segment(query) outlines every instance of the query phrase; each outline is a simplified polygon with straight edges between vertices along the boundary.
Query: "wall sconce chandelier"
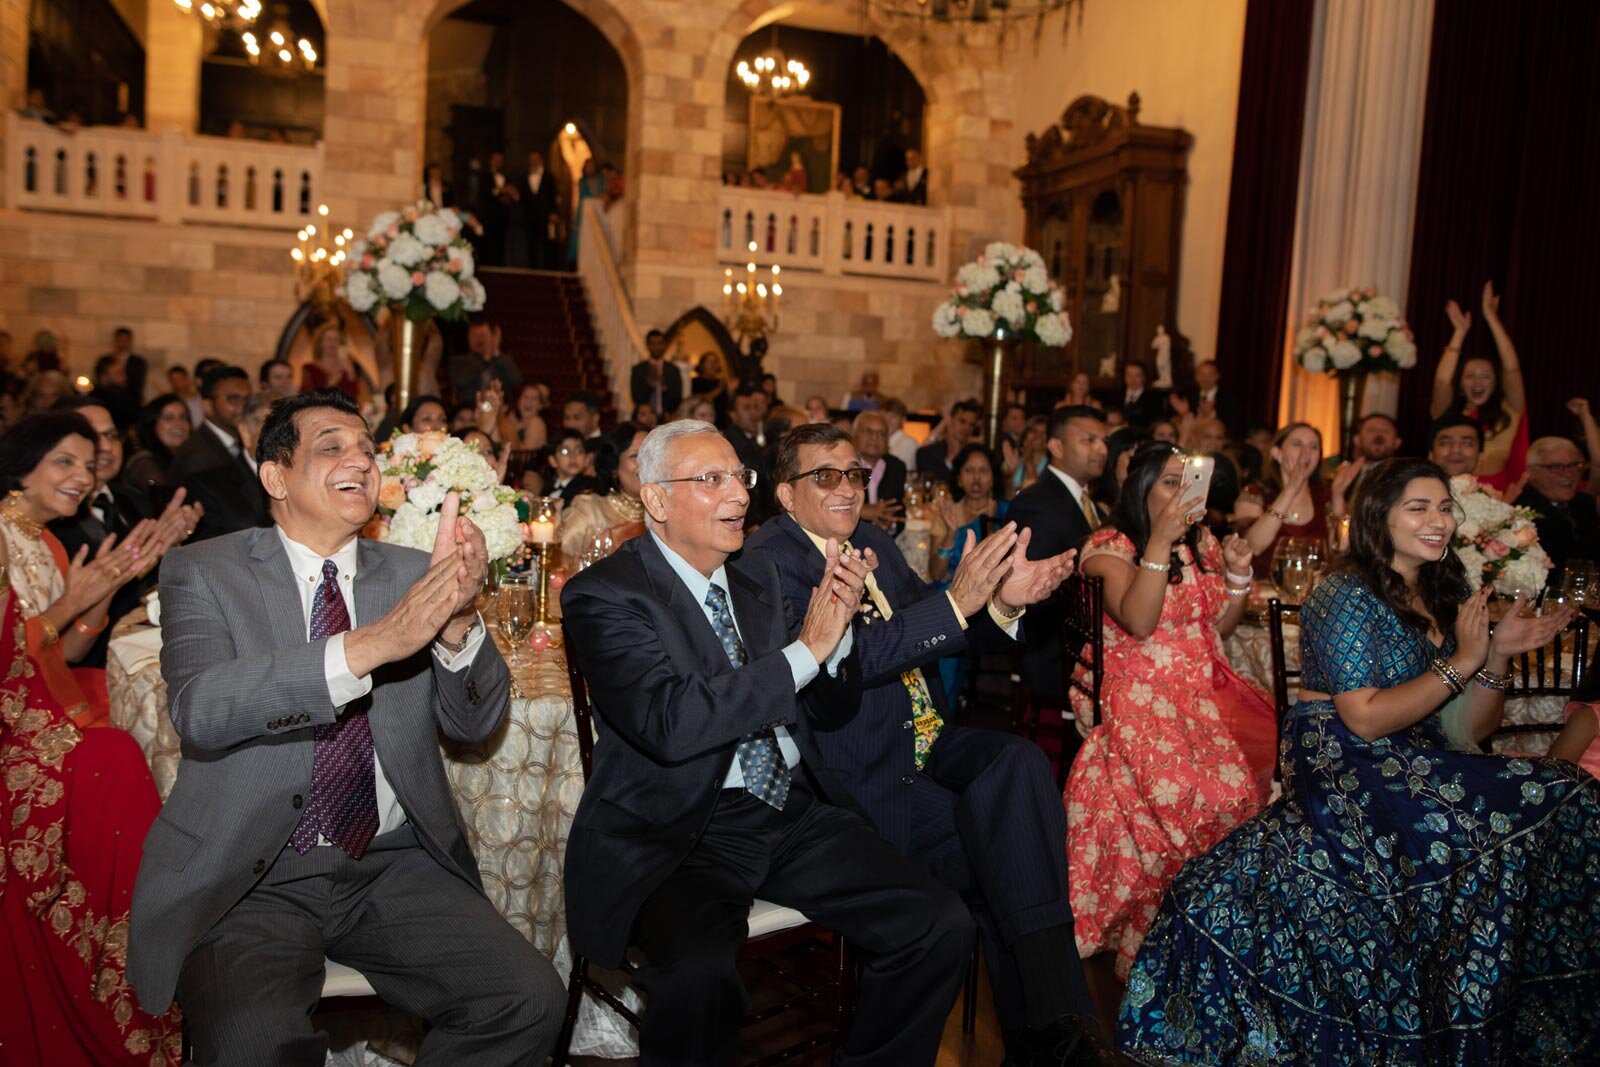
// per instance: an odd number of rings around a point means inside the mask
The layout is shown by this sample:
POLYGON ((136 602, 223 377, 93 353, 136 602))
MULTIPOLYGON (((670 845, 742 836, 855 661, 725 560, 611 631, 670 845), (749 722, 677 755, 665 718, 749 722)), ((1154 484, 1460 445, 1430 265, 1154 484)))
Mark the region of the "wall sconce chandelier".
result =
POLYGON ((223 29, 238 29, 253 25, 263 11, 261 0, 172 0, 180 12, 197 16, 206 22, 223 29))
POLYGON ((812 74, 803 62, 788 57, 778 45, 776 24, 774 25, 770 46, 753 59, 739 61, 735 69, 738 76, 748 90, 755 96, 777 97, 806 92, 812 74))

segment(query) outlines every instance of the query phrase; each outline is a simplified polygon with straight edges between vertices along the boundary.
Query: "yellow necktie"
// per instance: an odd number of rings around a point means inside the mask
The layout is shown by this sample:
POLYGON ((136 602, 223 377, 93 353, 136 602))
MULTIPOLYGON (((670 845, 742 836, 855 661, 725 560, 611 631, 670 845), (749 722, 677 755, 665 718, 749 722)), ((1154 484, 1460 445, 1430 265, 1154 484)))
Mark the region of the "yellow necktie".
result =
POLYGON ((1091 532, 1097 530, 1101 524, 1095 507, 1088 496, 1086 491, 1079 497, 1079 502, 1088 522, 1091 532))
MULTIPOLYGON (((918 771, 924 768, 931 747, 942 729, 943 721, 933 701, 921 668, 916 668, 901 673, 900 678, 907 691, 913 708, 914 758, 918 771)), ((886 621, 892 618, 893 612, 874 575, 869 573, 866 579, 866 590, 876 614, 886 621)), ((864 603, 860 609, 870 623, 872 614, 864 603)))

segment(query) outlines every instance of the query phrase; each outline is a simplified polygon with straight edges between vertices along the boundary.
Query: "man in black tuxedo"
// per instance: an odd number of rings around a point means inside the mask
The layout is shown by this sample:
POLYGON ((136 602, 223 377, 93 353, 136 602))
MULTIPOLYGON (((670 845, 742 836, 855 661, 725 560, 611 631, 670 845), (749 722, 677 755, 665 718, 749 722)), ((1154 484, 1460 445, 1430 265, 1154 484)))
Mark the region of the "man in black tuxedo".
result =
POLYGON ((658 329, 653 329, 646 335, 647 357, 632 368, 630 378, 630 393, 634 406, 649 404, 661 418, 669 417, 677 408, 683 399, 683 384, 681 372, 677 366, 666 359, 667 345, 666 335, 658 329))
POLYGON ((1535 521, 1540 543, 1554 564, 1549 577, 1550 588, 1559 589, 1568 563, 1572 561, 1600 561, 1600 512, 1593 494, 1584 490, 1585 459, 1575 444, 1567 438, 1551 436, 1537 439, 1529 446, 1527 454, 1527 484, 1515 502, 1517 506, 1531 508, 1540 514, 1535 521))
POLYGON ((1243 412, 1238 397, 1233 393, 1220 388, 1221 376, 1216 361, 1207 360, 1197 364, 1195 371, 1196 386, 1190 395, 1191 409, 1198 418, 1214 418, 1221 422, 1230 436, 1243 435, 1243 412))
MULTIPOLYGON (((157 518, 153 504, 144 493, 119 481, 124 458, 123 443, 109 410, 93 397, 66 397, 54 404, 54 409, 75 411, 90 423, 96 434, 95 485, 74 517, 52 521, 49 528, 62 544, 70 560, 85 546, 91 559, 100 551, 102 543, 113 534, 121 542, 144 520, 157 518)), ((154 572, 125 583, 113 594, 108 613, 109 624, 75 665, 103 669, 112 626, 136 607, 157 581, 154 572)), ((184 506, 184 491, 180 488, 161 517, 171 545, 181 542, 199 521, 203 508, 184 506)))
MULTIPOLYGON (((1050 418, 1047 444, 1048 464, 1044 474, 1014 498, 1007 517, 1032 534, 1028 555, 1036 560, 1080 547, 1103 522, 1089 492, 1103 473, 1107 459, 1106 426, 1102 412, 1086 405, 1058 407, 1050 418)), ((1058 604, 1045 603, 1031 611, 1020 668, 1021 680, 1043 699, 1063 705, 1066 697, 1059 638, 1062 613, 1058 604)))
POLYGON ((1144 364, 1130 359, 1124 366, 1124 393, 1115 401, 1130 425, 1140 429, 1145 429, 1155 422, 1166 417, 1166 391, 1148 385, 1148 371, 1144 364))
POLYGON ((906 169, 903 180, 906 189, 902 195, 903 202, 920 205, 925 205, 928 201, 927 172, 921 152, 916 149, 907 149, 904 156, 906 169))
POLYGON ((868 472, 860 518, 895 536, 903 526, 903 505, 907 476, 905 464, 888 452, 888 423, 883 415, 875 411, 864 411, 854 419, 852 436, 861 462, 868 472))
POLYGON ((591 772, 570 831, 563 877, 573 952, 616 968, 633 945, 647 961, 634 976, 647 1001, 639 1034, 643 1065, 709 1065, 730 1063, 748 997, 734 966, 756 898, 795 908, 845 936, 864 958, 854 1023, 834 1059, 835 1064, 931 1067, 972 946, 973 926, 959 898, 897 854, 872 828, 828 769, 815 743, 816 729, 841 726, 855 715, 860 701, 859 670, 846 642, 868 567, 828 544, 824 576, 804 611, 797 639, 789 639, 778 574, 769 560, 740 553, 750 488, 734 450, 711 425, 687 419, 654 429, 639 451, 640 480, 649 531, 568 582, 561 598, 571 651, 587 680, 599 728, 591 772))
POLYGON ((749 552, 772 559, 782 579, 789 630, 795 633, 813 588, 824 574, 826 545, 836 541, 875 564, 853 633, 863 686, 861 714, 816 734, 822 756, 886 838, 914 862, 967 899, 976 912, 1010 1060, 1031 1063, 1082 1063, 1094 1045, 1079 1044, 1092 1015, 1074 942, 1065 857, 1066 821, 1050 764, 1038 746, 1013 734, 949 724, 950 704, 935 669, 940 656, 1008 647, 1018 634, 1025 609, 1051 595, 1072 569, 1072 551, 1033 563, 1026 558, 1027 538, 1007 526, 966 551, 946 593, 916 577, 888 534, 859 519, 866 474, 849 436, 828 423, 801 426, 782 439, 775 464, 777 495, 784 512, 751 537, 749 552))
POLYGON ((528 155, 528 168, 517 191, 524 206, 524 223, 529 264, 532 269, 555 270, 564 267, 560 229, 560 206, 556 178, 547 170, 542 152, 532 150, 528 155))
POLYGON ((510 205, 518 199, 517 189, 506 172, 503 152, 494 151, 489 154, 487 166, 479 180, 473 211, 484 229, 478 244, 480 266, 503 267, 506 263, 510 205))
POLYGON ((241 440, 239 422, 251 393, 250 376, 240 367, 219 365, 209 368, 200 380, 200 398, 204 419, 174 455, 169 474, 171 484, 186 488, 189 500, 203 505, 205 511, 191 539, 195 542, 249 528, 272 525, 267 502, 257 474, 255 458, 241 440))
POLYGON ((944 438, 918 448, 916 455, 916 470, 921 474, 930 475, 940 481, 947 481, 952 473, 950 465, 954 458, 968 442, 980 439, 980 424, 984 413, 982 407, 974 400, 957 401, 944 423, 944 438))
POLYGON ((553 472, 545 495, 560 496, 563 505, 569 504, 581 493, 599 491, 599 481, 593 476, 585 473, 589 455, 584 435, 578 430, 569 428, 561 430, 551 446, 549 464, 553 472))

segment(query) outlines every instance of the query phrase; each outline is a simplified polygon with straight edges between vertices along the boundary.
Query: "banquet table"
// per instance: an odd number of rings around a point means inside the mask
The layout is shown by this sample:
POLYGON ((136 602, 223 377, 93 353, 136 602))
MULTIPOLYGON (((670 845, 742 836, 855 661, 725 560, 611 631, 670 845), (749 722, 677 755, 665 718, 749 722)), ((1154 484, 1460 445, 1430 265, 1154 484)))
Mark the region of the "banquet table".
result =
MULTIPOLYGON (((492 621, 492 605, 488 612, 490 632, 513 668, 514 693, 509 711, 496 734, 482 744, 441 743, 446 772, 487 893, 502 915, 546 955, 565 981, 572 960, 566 937, 562 867, 568 831, 584 786, 564 649, 557 645, 511 657, 492 621)), ((143 748, 163 801, 170 791, 181 761, 181 746, 167 713, 166 687, 160 671, 160 628, 149 624, 141 607, 120 621, 113 630, 107 665, 112 724, 129 732, 143 748)), ((572 1047, 572 1054, 616 1058, 636 1055, 635 1033, 620 1018, 586 998, 572 1047)), ((624 995, 638 1005, 631 990, 624 995)))
MULTIPOLYGON (((1553 730, 1493 736, 1490 742, 1493 752, 1544 755, 1559 731, 1566 699, 1562 697, 1536 697, 1520 698, 1513 696, 1506 700, 1504 721, 1505 725, 1556 724, 1553 730)), ((1224 652, 1233 668, 1272 698, 1273 682, 1270 633, 1265 622, 1246 618, 1224 641, 1224 652)), ((1298 671, 1300 666, 1299 629, 1294 623, 1285 621, 1285 662, 1290 671, 1298 671)), ((1289 695, 1291 702, 1295 699, 1296 688, 1291 681, 1289 695)), ((1570 670, 1570 650, 1564 658, 1570 670)))

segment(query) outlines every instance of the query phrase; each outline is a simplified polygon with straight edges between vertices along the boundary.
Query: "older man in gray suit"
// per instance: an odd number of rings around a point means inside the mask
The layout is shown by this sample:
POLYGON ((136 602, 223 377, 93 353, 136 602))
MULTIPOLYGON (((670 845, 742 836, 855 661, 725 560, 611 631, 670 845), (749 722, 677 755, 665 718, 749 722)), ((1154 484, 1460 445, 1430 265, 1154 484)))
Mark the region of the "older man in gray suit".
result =
POLYGON ((261 432, 256 455, 276 526, 230 534, 168 555, 162 563, 163 671, 185 758, 168 802, 147 836, 132 908, 128 972, 143 1005, 159 1013, 176 997, 188 1022, 196 1064, 322 1064, 327 1040, 310 1023, 328 957, 363 972, 383 999, 429 1022, 418 1064, 542 1064, 558 1027, 564 994, 550 964, 489 904, 447 788, 436 735, 481 742, 496 729, 508 704, 509 673, 471 605, 487 566, 482 534, 447 500, 433 555, 357 538, 374 509, 380 481, 372 437, 352 400, 331 390, 279 401, 261 432))

